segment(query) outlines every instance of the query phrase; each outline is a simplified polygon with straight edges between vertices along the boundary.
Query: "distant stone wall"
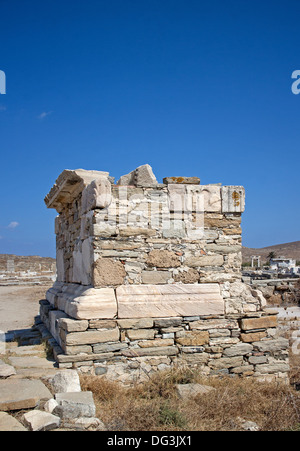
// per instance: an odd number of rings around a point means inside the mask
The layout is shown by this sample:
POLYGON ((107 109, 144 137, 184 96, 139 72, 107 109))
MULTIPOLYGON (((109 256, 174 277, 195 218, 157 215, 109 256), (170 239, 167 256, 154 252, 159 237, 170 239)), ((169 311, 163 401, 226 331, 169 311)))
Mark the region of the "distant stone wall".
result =
POLYGON ((221 372, 248 375, 260 375, 285 376, 288 368, 286 346, 277 336, 276 316, 264 313, 265 300, 260 291, 252 289, 241 281, 241 216, 245 206, 244 188, 240 186, 202 185, 197 177, 166 177, 163 184, 158 183, 149 165, 144 165, 122 177, 115 185, 107 172, 78 170, 62 172, 45 200, 47 208, 55 208, 59 214, 55 222, 57 242, 57 280, 47 293, 47 300, 41 302, 41 316, 55 340, 55 352, 60 366, 77 366, 84 370, 106 374, 118 380, 135 377, 141 369, 149 372, 180 364, 195 366, 206 373, 221 372))
POLYGON ((34 284, 52 284, 56 277, 56 260, 48 257, 30 256, 18 256, 10 254, 0 254, 0 285, 11 285, 34 284))

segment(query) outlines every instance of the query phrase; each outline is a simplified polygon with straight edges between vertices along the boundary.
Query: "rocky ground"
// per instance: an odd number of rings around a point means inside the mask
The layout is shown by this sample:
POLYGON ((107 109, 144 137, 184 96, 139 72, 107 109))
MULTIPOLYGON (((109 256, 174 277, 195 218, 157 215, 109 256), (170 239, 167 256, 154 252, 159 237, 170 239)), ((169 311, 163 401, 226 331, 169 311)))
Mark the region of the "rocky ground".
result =
POLYGON ((22 286, 6 287, 0 286, 0 431, 74 430, 90 429, 103 430, 103 425, 95 416, 95 407, 92 392, 81 391, 79 377, 76 370, 59 370, 54 360, 47 356, 47 350, 41 339, 41 335, 37 328, 33 325, 35 316, 39 313, 39 300, 44 298, 47 287, 32 287, 22 286))
MULTIPOLYGON (((104 430, 104 424, 95 416, 96 412, 92 391, 82 391, 78 374, 76 370, 59 370, 53 360, 46 356, 44 345, 28 345, 18 346, 18 342, 11 342, 2 347, 0 354, 0 431, 37 431, 60 430, 104 430)), ((31 339, 37 341, 36 331, 32 329, 32 339, 30 333, 28 329, 24 336, 26 342, 31 339)), ((18 341, 22 340, 22 335, 19 335, 18 341)))

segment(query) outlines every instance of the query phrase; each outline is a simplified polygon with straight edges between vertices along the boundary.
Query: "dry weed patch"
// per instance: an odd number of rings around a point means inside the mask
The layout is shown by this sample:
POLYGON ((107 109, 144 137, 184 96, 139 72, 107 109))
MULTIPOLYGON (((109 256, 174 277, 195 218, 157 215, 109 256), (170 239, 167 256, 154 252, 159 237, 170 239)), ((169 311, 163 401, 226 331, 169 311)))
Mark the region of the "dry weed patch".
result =
POLYGON ((156 374, 147 381, 129 388, 97 376, 81 376, 82 390, 89 390, 93 392, 99 418, 105 423, 109 430, 120 431, 190 431, 194 430, 205 431, 236 431, 241 429, 240 419, 256 422, 260 430, 270 431, 291 430, 300 430, 300 393, 291 387, 278 383, 262 383, 250 378, 233 378, 229 377, 219 378, 201 378, 194 372, 190 370, 173 370, 156 374), (213 386, 216 391, 186 399, 180 399, 177 394, 176 385, 191 382, 213 386))

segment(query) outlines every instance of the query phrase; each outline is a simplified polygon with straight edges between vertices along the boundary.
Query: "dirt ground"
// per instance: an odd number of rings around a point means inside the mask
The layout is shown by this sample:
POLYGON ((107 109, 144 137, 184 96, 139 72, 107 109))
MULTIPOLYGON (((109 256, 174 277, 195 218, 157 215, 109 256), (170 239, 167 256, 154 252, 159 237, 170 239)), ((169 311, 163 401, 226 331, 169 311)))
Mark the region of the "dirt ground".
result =
POLYGON ((45 299, 45 293, 51 286, 47 285, 45 286, 0 286, 0 331, 5 332, 16 330, 29 328, 33 325, 35 316, 39 314, 39 300, 45 299))

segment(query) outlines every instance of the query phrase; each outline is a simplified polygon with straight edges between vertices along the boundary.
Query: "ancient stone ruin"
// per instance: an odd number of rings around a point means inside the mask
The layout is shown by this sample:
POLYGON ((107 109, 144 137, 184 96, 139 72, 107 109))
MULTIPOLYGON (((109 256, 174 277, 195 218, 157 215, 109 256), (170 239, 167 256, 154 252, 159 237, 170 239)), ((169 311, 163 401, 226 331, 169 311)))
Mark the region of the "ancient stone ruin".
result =
POLYGON ((44 285, 48 284, 51 285, 55 279, 56 269, 55 260, 49 257, 31 256, 20 256, 9 254, 0 254, 0 286, 19 285, 44 285))
POLYGON ((47 293, 47 300, 40 301, 40 316, 53 337, 51 341, 59 367, 74 368, 127 383, 145 377, 155 371, 177 366, 195 368, 204 374, 234 374, 262 378, 286 378, 288 370, 288 340, 279 337, 275 312, 266 309, 265 300, 260 291, 252 289, 241 281, 241 218, 245 205, 244 187, 239 186, 201 185, 198 177, 166 177, 162 183, 158 183, 149 165, 144 165, 124 176, 116 184, 106 171, 64 170, 45 199, 46 207, 56 209, 58 213, 55 222, 57 249, 57 280, 47 293))

